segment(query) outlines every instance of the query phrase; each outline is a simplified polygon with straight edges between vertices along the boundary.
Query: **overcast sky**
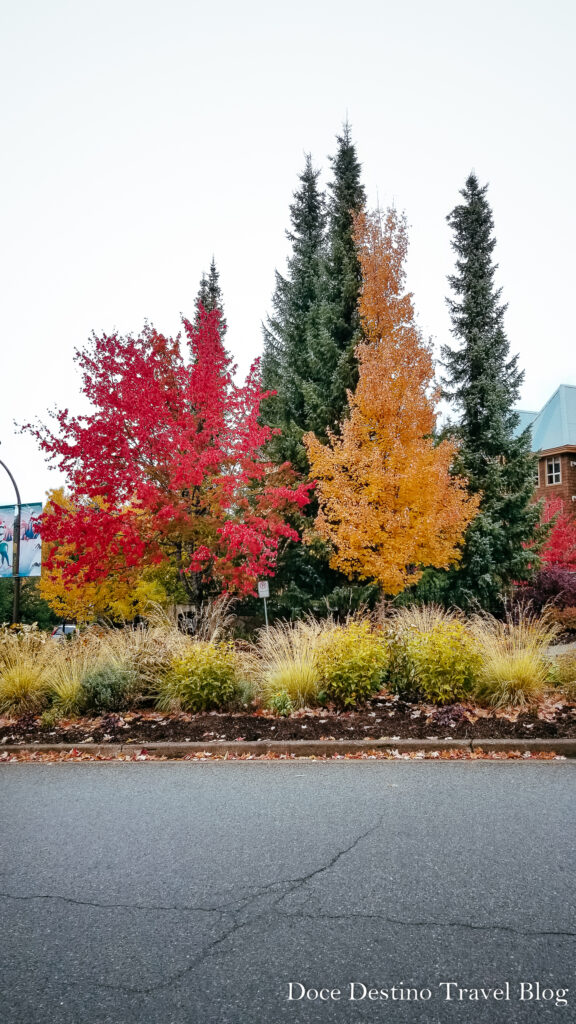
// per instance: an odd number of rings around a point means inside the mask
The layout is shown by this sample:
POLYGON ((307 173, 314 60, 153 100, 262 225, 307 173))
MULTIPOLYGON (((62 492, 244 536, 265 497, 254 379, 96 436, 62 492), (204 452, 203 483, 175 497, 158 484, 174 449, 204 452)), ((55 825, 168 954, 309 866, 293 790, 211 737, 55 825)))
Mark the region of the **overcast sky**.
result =
MULTIPOLYGON (((393 203, 406 212, 410 226, 409 282, 423 330, 439 344, 449 340, 446 275, 453 269, 446 219, 471 168, 489 185, 509 341, 526 372, 520 405, 538 410, 560 383, 576 383, 574 312, 575 180, 574 86, 575 4, 569 0, 487 0, 482 4, 453 0, 295 0, 281 7, 266 0, 91 0, 1 0, 2 156, 1 220, 2 350, 0 385, 0 456, 16 474, 24 500, 38 500, 60 477, 48 472, 32 438, 18 436, 12 422, 44 417, 51 406, 79 408, 79 380, 72 354, 95 331, 137 332, 146 318, 167 334, 177 332, 180 312, 191 315, 200 276, 215 254, 224 294, 230 348, 243 372, 262 349, 260 324, 270 306, 275 267, 282 269, 287 252, 288 207, 308 150, 328 178, 328 160, 344 118, 350 120, 371 206, 393 203)), ((9 480, 1 473, 0 504, 13 500, 9 480)))

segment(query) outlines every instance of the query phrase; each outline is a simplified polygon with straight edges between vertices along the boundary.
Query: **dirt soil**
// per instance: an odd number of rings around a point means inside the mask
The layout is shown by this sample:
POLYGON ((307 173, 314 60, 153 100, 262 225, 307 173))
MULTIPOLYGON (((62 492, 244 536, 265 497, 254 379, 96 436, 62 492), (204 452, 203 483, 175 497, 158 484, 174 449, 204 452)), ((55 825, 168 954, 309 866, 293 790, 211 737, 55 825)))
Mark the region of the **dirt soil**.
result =
POLYGON ((498 712, 471 705, 457 704, 440 707, 407 703, 396 697, 377 695, 363 709, 343 712, 324 708, 298 712, 286 719, 257 711, 169 715, 151 711, 124 712, 91 719, 63 720, 52 726, 43 725, 39 717, 29 715, 16 720, 0 718, 0 744, 15 743, 136 743, 159 741, 233 741, 284 740, 410 738, 455 739, 520 738, 576 738, 576 704, 563 702, 554 694, 533 710, 498 712))

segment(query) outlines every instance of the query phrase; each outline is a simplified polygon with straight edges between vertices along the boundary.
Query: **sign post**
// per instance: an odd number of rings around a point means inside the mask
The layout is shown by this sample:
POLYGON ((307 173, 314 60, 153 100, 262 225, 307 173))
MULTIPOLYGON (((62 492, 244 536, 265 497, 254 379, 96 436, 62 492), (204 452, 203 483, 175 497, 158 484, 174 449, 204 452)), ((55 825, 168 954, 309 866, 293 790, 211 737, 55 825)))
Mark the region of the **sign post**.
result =
POLYGON ((6 464, 0 459, 0 465, 4 468, 12 483, 15 491, 17 503, 13 524, 13 562, 12 571, 14 591, 13 590, 13 597, 12 625, 18 623, 20 616, 20 575, 19 568, 20 546, 19 539, 21 512, 21 500, 19 490, 14 477, 6 464))
POLYGON ((262 581, 258 581, 258 596, 263 599, 264 605, 264 610, 266 630, 268 628, 267 600, 270 597, 269 584, 267 580, 262 581))

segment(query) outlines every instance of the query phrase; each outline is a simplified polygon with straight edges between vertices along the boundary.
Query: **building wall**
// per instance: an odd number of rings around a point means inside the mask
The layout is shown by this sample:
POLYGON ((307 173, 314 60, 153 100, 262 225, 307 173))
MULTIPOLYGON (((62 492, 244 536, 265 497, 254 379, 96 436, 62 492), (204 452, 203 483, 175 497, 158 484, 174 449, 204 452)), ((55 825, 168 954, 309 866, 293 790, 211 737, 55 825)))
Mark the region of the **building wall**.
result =
POLYGON ((564 502, 564 510, 576 518, 576 500, 572 502, 572 496, 576 494, 576 451, 557 453, 544 453, 539 460, 539 481, 538 486, 535 490, 535 498, 547 500, 560 497, 564 502), (554 459, 560 462, 560 468, 561 478, 560 483, 547 484, 547 465, 549 459, 554 459))

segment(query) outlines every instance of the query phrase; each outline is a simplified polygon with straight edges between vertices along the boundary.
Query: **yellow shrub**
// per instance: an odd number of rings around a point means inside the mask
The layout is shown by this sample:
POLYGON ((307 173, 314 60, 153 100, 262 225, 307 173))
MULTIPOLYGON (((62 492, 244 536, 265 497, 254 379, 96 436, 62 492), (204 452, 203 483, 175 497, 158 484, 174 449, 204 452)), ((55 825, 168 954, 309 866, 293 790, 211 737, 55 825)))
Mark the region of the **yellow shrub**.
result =
POLYGON ((388 659, 385 642, 382 635, 372 632, 369 621, 352 621, 342 626, 335 627, 319 638, 316 662, 320 688, 326 699, 344 707, 354 706, 364 702, 382 686, 388 659))
POLYGON ((171 669, 159 684, 157 706, 162 710, 180 710, 194 712, 225 708, 236 696, 238 688, 238 671, 237 660, 233 645, 227 642, 197 640, 191 645, 187 653, 174 660, 171 669))

